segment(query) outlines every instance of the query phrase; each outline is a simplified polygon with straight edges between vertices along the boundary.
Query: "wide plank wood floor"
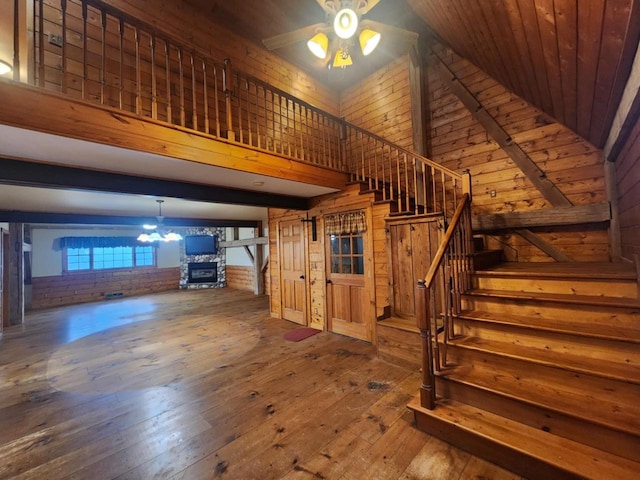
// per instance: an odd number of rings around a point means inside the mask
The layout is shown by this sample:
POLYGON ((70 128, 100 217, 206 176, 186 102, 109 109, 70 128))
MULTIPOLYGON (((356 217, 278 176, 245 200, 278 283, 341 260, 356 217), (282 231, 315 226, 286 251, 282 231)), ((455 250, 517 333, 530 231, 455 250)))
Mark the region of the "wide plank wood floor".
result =
POLYGON ((326 331, 297 343, 284 340, 282 334, 298 326, 268 315, 268 298, 230 289, 179 291, 27 313, 25 326, 8 328, 0 341, 0 479, 252 479, 513 479, 520 478, 413 428, 406 406, 420 384, 418 373, 377 360, 374 346, 326 331))

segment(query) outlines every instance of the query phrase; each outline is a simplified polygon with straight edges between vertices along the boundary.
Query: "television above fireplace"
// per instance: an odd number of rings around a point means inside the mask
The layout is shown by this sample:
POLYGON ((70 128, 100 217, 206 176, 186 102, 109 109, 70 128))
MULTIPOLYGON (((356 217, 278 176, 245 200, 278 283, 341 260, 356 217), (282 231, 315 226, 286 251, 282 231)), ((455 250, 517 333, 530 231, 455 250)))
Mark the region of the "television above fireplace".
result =
POLYGON ((217 253, 217 235, 187 235, 185 238, 185 251, 186 255, 200 255, 213 254, 217 253))

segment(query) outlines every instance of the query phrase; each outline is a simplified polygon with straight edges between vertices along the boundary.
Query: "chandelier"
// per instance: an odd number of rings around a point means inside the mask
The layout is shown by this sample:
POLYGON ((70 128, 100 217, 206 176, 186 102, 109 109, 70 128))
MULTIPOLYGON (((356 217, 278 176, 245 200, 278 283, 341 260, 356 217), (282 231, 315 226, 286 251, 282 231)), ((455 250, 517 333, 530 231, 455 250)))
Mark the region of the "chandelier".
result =
POLYGON ((162 242, 179 241, 184 238, 179 234, 165 229, 163 225, 162 206, 163 200, 157 200, 159 212, 157 216, 156 215, 157 224, 153 225, 149 224, 144 224, 143 227, 146 231, 138 236, 137 240, 141 242, 151 243, 154 242, 162 242))
MULTIPOLYGON (((333 21, 333 31, 338 38, 337 47, 333 56, 333 67, 339 67, 344 68, 353 64, 349 49, 352 44, 352 39, 359 29, 359 15, 351 8, 343 8, 335 14, 333 21)), ((363 28, 358 35, 359 44, 363 55, 367 56, 375 49, 380 41, 381 37, 380 33, 368 28, 363 28)), ((320 32, 312 37, 307 43, 309 50, 317 57, 321 59, 325 59, 329 52, 329 39, 326 33, 320 32)))

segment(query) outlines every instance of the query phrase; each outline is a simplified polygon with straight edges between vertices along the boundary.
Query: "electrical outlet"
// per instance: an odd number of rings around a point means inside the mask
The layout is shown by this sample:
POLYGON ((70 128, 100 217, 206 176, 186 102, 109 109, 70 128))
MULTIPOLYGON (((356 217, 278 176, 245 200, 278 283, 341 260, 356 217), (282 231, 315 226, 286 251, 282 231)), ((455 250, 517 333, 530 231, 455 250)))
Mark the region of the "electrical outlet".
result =
POLYGON ((497 190, 491 190, 490 192, 490 196, 491 198, 495 198, 497 194, 496 191, 497 190))
POLYGON ((63 43, 62 35, 50 33, 49 36, 49 43, 56 46, 61 47, 62 47, 63 43))

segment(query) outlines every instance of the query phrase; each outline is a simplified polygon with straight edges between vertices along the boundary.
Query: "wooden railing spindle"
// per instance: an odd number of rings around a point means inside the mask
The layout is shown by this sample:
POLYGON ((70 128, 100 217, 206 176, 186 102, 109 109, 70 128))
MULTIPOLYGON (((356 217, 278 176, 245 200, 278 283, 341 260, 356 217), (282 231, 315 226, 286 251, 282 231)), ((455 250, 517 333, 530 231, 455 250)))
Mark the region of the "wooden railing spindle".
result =
MULTIPOLYGON (((106 12, 102 9, 100 10, 101 20, 101 57, 100 80, 100 104, 104 105, 106 98, 105 92, 106 86, 106 39, 107 19, 106 12)), ((83 23, 86 25, 86 22, 83 23)))
POLYGON ((180 126, 184 127, 186 123, 185 101, 184 80, 184 72, 182 50, 179 46, 177 52, 179 68, 179 108, 180 122, 180 126))
POLYGON ((165 59, 165 73, 166 79, 165 83, 166 93, 166 119, 168 123, 173 123, 172 114, 172 103, 171 80, 170 55, 170 45, 168 41, 164 41, 165 59))
POLYGON ((61 92, 66 94, 67 88, 67 35, 66 31, 67 17, 66 11, 67 7, 67 0, 61 0, 61 17, 62 39, 62 44, 61 61, 62 65, 61 80, 61 92))
POLYGON ((120 18, 118 23, 119 27, 119 89, 118 100, 119 108, 123 110, 123 103, 124 81, 123 73, 124 65, 124 21, 120 18))
POLYGON ((87 65, 87 17, 88 11, 87 4, 83 2, 82 5, 82 18, 83 22, 82 37, 82 68, 83 70, 81 86, 81 98, 86 100, 87 65))
POLYGON ((158 117, 157 94, 157 78, 155 60, 156 44, 156 40, 155 35, 150 35, 150 41, 151 63, 151 105, 151 117, 156 121, 158 117))

